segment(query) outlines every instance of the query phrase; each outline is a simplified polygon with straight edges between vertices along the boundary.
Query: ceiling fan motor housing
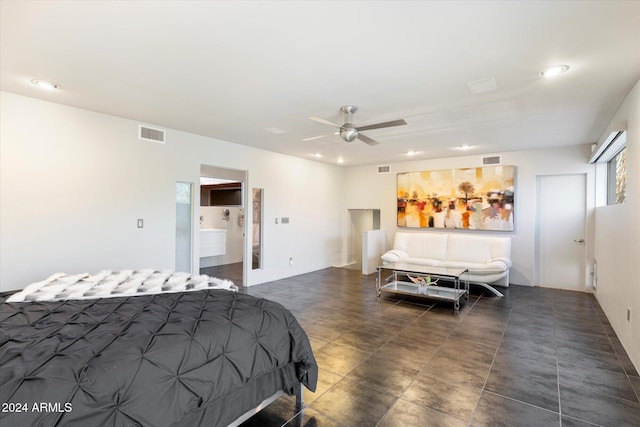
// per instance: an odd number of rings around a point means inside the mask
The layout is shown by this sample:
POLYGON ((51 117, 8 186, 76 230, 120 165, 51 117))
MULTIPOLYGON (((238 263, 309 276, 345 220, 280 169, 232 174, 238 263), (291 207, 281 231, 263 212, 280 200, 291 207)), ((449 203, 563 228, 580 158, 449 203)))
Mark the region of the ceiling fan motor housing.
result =
POLYGON ((356 127, 351 123, 345 123, 340 129, 340 135, 343 140, 347 142, 351 142, 357 138, 358 136, 358 131, 356 127))

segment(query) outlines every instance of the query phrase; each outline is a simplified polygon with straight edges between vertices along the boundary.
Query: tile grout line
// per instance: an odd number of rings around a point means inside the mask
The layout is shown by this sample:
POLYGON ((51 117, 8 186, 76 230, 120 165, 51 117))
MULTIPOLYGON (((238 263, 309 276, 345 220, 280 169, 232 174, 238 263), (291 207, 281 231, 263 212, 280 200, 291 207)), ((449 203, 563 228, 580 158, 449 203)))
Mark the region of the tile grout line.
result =
MULTIPOLYGON (((396 404, 402 399, 402 395, 410 388, 437 352, 442 346, 444 344, 440 344, 431 355, 427 361, 421 367, 416 375, 411 381, 407 387, 406 386, 399 396, 397 396, 391 406, 387 409, 383 415, 376 424, 376 427, 380 425, 384 420, 387 415, 396 404)), ((437 301, 427 309, 419 316, 417 317, 402 329, 405 329, 424 316, 434 307, 437 305, 437 301)), ((445 413, 433 408, 426 406, 433 411, 455 419, 460 419, 455 417, 450 414, 445 413)), ((475 301, 464 316, 465 318, 471 310, 479 300, 479 298, 475 300, 475 301)), ((454 329, 454 330, 459 326, 459 322, 454 329)), ((447 337, 449 340, 451 333, 447 337)))
MULTIPOLYGON (((400 394, 400 396, 397 396, 393 402, 385 412, 380 418, 376 424, 376 427, 380 425, 391 410, 398 402, 401 398, 402 394, 412 385, 415 380, 420 374, 428 362, 427 361, 412 380, 409 384, 400 394)), ((437 304, 434 304, 430 306, 408 324, 401 329, 407 328, 423 316, 437 304)), ((387 345, 393 338, 400 334, 400 332, 398 332, 383 345, 387 345)), ((403 298, 394 304, 394 305, 405 299, 403 298)), ((377 352, 377 349, 372 355, 377 352)), ((430 356, 433 357, 433 354, 430 356)))
POLYGON ((553 329, 553 338, 555 353, 556 375, 556 381, 558 397, 558 405, 559 423, 560 427, 562 427, 563 423, 562 418, 562 406, 560 384, 560 374, 557 339, 556 332, 556 307, 555 302, 556 301, 552 300, 553 329))
MULTIPOLYGON (((402 399, 402 395, 410 388, 426 367, 428 364, 438 351, 444 344, 440 344, 431 355, 408 385, 389 408, 381 418, 376 425, 377 427, 382 422, 388 413, 398 401, 402 399)), ((427 408, 433 411, 454 419, 462 420, 452 415, 431 407, 427 406, 427 408)), ((470 306, 466 313, 463 316, 463 320, 468 315, 478 302, 481 296, 479 296, 470 306)), ((407 327, 414 323, 434 307, 437 305, 437 302, 428 309, 410 323, 407 327)), ((455 327, 447 337, 448 340, 451 335, 459 326, 462 321, 461 319, 455 327)), ((466 424, 470 425, 472 417, 466 424)), ((406 402, 413 403, 408 401, 406 402)))
MULTIPOLYGON (((608 332, 606 326, 598 314, 596 307, 592 304, 591 306, 599 323, 604 331, 605 334, 612 348, 616 358, 620 364, 624 373, 628 380, 631 384, 631 388, 636 396, 637 402, 640 402, 640 390, 638 390, 634 387, 626 368, 619 355, 616 346, 615 346, 611 336, 608 332)), ((611 327, 614 334, 615 334, 615 330, 611 327)), ((599 305, 597 299, 594 301, 599 305)), ((618 339, 616 334, 616 339, 618 339)))
MULTIPOLYGON (((348 374, 355 369, 355 367, 344 375, 341 375, 335 372, 324 369, 324 370, 340 377, 340 380, 333 384, 329 387, 323 392, 319 395, 314 398, 310 403, 305 403, 300 411, 293 417, 280 427, 285 427, 287 423, 291 422, 298 414, 304 415, 304 409, 308 408, 319 413, 328 418, 340 424, 345 426, 350 427, 349 425, 344 423, 343 420, 338 419, 314 407, 311 407, 311 402, 312 403, 315 402, 327 393, 337 384, 341 381, 345 379, 348 374)), ((346 332, 331 340, 326 342, 326 343, 323 347, 332 343, 333 343, 345 334, 346 332)), ((371 358, 375 352, 371 354, 358 365, 359 366, 363 363, 371 358)), ((351 332, 358 329, 352 328, 347 329, 351 332)), ((324 320, 322 319, 313 319, 316 320, 324 320)), ((395 335, 386 342, 391 340, 395 335)), ((318 366, 319 370, 321 368, 318 366)))
MULTIPOLYGON (((413 323, 433 307, 431 306, 426 309, 418 316, 402 328, 396 332, 387 340, 361 362, 344 375, 341 375, 335 372, 327 371, 339 376, 340 380, 334 384, 333 384, 319 396, 318 396, 312 401, 314 402, 331 390, 338 383, 343 380, 352 381, 345 378, 358 367, 362 365, 372 358, 377 352, 379 348, 387 344, 400 334, 400 332, 413 323)), ((378 421, 377 426, 384 419, 387 414, 400 398, 398 396, 391 405, 378 421)), ((334 418, 315 408, 305 405, 305 407, 308 407, 342 424, 342 421, 334 418)), ((344 335, 342 334, 331 341, 328 341, 326 345, 334 342, 344 335)), ((400 302, 404 300, 401 298, 393 303, 392 306, 396 306, 400 302)), ((359 329, 353 328, 349 328, 349 331, 356 331, 359 329)))
MULTIPOLYGON (((534 404, 513 398, 514 397, 507 396, 485 389, 488 376, 483 386, 482 391, 496 395, 512 401, 516 402, 532 407, 546 411, 551 413, 558 414, 559 418, 559 423, 560 427, 561 427, 561 419, 562 419, 560 410, 557 412, 551 410, 534 404)), ((500 347, 506 331, 508 324, 510 318, 513 313, 513 307, 509 313, 509 317, 502 336, 501 341, 494 355, 494 359, 490 367, 489 372, 490 373, 498 351, 500 347)), ((557 355, 557 350, 556 353, 556 370, 558 370, 557 355)), ((557 383, 559 388, 559 376, 557 372, 557 383)), ((475 414, 478 404, 472 413, 475 414)), ((554 335, 554 349, 555 347, 555 333, 554 335)), ((558 391, 558 399, 560 400, 560 395, 558 391)), ((560 408, 560 402, 559 403, 559 410, 560 408)), ((552 308, 553 311, 553 305, 552 308)))
POLYGON ((491 391, 486 390, 486 386, 487 382, 495 361, 498 352, 501 346, 504 339, 504 335, 508 326, 511 317, 513 312, 513 305, 509 310, 509 315, 506 322, 499 342, 494 353, 491 364, 490 363, 489 369, 481 390, 480 396, 477 401, 473 411, 472 411, 470 419, 467 425, 470 426, 478 408, 482 395, 485 391, 489 392, 491 391))

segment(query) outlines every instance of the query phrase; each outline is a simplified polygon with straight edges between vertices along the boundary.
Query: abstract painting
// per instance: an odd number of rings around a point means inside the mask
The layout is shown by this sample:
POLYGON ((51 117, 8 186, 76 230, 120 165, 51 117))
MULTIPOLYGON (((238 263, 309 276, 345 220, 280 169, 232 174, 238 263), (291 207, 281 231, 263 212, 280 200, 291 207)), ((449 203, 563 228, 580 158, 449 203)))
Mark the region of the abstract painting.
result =
POLYGON ((399 173, 397 177, 397 225, 401 227, 422 228, 439 228, 506 231, 514 231, 515 166, 487 166, 483 167, 399 173))

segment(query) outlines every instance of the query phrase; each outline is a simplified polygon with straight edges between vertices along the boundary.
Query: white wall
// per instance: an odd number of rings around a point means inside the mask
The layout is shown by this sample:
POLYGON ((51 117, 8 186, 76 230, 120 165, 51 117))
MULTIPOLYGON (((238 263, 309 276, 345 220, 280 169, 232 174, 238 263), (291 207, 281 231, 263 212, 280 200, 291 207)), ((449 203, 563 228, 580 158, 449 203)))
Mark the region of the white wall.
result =
MULTIPOLYGON (((598 264, 598 275, 596 296, 615 331, 637 369, 640 370, 640 288, 638 276, 638 264, 640 257, 640 81, 630 93, 602 136, 601 141, 613 131, 627 130, 627 200, 625 204, 598 207, 595 211, 595 258, 598 264), (626 310, 631 309, 631 320, 627 321, 626 310)), ((607 200, 602 193, 597 200, 607 200)), ((603 186, 599 186, 598 191, 605 192, 603 186)))
MULTIPOLYGON (((510 283, 522 285, 535 285, 536 191, 536 177, 542 175, 581 173, 587 175, 587 188, 593 188, 595 166, 588 164, 590 149, 589 144, 584 146, 500 153, 503 165, 516 165, 515 232, 498 232, 512 237, 512 255, 513 267, 510 273, 510 283)), ((348 209, 369 208, 381 208, 381 228, 387 231, 389 245, 396 230, 396 174, 404 172, 472 167, 480 166, 481 156, 477 155, 432 160, 412 161, 391 164, 391 174, 378 174, 376 165, 349 168, 346 173, 344 202, 348 209)), ((593 194, 587 194, 588 216, 586 242, 586 261, 592 259, 593 214, 594 200, 593 194)), ((585 279, 585 291, 590 290, 587 281, 585 279)), ((586 263, 587 274, 590 263, 586 263)))
MULTIPOLYGON (((175 243, 175 181, 199 183, 201 163, 249 171, 247 188, 264 187, 264 269, 248 271, 247 284, 256 284, 331 266, 341 245, 340 189, 343 173, 342 168, 168 129, 166 145, 137 140, 138 122, 29 98, 0 91, 0 291, 16 289, 60 271, 70 273, 98 271, 104 269, 145 268, 174 269, 175 243), (274 225, 274 217, 290 216, 290 225, 274 225), (146 221, 143 229, 135 228, 138 217, 146 221), (289 266, 289 256, 295 256, 295 263, 289 266)), ((194 204, 194 268, 198 263, 199 195, 196 190, 194 204)), ((251 247, 249 243, 244 259, 251 259, 251 247)), ((250 224, 252 212, 248 209, 245 222, 250 224)))

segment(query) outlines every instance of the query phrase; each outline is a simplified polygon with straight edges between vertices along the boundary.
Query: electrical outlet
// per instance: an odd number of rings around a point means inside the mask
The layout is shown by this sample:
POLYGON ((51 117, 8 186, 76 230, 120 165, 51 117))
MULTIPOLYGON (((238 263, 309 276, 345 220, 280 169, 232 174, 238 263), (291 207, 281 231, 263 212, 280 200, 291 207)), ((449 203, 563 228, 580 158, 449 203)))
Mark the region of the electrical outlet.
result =
POLYGON ((293 257, 290 257, 289 260, 289 265, 293 265, 293 257))
POLYGON ((142 219, 138 219, 137 222, 137 228, 143 228, 144 224, 144 220, 142 219))

